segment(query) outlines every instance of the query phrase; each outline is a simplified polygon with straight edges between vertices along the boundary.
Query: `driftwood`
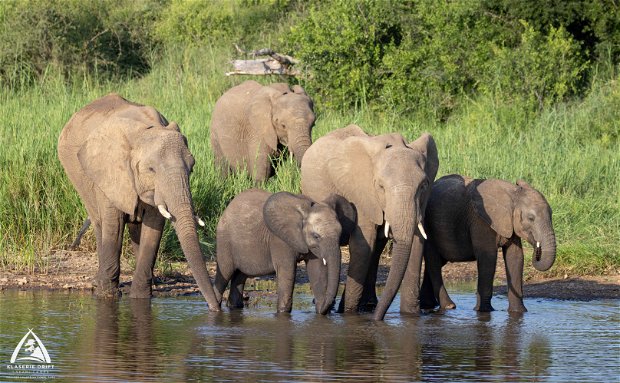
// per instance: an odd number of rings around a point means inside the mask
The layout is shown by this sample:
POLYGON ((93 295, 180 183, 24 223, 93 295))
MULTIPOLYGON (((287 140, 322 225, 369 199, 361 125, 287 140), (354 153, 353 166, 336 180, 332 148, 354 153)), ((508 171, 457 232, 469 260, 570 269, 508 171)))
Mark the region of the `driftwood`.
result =
POLYGON ((242 54, 251 56, 253 59, 243 60, 233 60, 232 63, 234 70, 226 73, 227 76, 232 75, 268 75, 275 74, 279 75, 296 76, 301 72, 291 67, 299 61, 290 56, 280 54, 268 48, 265 48, 249 52, 242 50, 235 43, 235 48, 242 54), (270 58, 264 58, 256 59, 256 56, 270 56, 270 58))

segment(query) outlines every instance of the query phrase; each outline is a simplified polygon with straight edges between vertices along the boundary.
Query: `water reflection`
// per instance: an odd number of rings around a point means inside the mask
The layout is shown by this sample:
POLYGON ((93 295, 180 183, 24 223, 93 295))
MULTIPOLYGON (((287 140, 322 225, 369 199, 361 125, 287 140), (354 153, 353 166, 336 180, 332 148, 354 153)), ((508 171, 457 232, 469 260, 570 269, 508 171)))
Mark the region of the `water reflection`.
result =
MULTIPOLYGON (((479 313, 465 309, 416 317, 390 312, 385 322, 374 323, 369 315, 315 315, 309 294, 307 306, 297 306, 291 314, 274 314, 270 306, 210 314, 200 299, 106 300, 66 295, 22 296, 0 293, 0 349, 12 351, 15 341, 11 329, 31 326, 38 329, 57 366, 57 381, 266 381, 296 381, 313 382, 336 381, 376 382, 456 381, 497 382, 526 381, 608 381, 617 379, 620 369, 617 352, 620 341, 618 302, 591 302, 588 308, 576 302, 539 301, 530 303, 530 313, 511 314, 501 310, 491 313, 479 313), (573 355, 577 344, 580 350, 580 356, 573 355)), ((12 381, 15 377, 0 364, 0 381, 12 381)))

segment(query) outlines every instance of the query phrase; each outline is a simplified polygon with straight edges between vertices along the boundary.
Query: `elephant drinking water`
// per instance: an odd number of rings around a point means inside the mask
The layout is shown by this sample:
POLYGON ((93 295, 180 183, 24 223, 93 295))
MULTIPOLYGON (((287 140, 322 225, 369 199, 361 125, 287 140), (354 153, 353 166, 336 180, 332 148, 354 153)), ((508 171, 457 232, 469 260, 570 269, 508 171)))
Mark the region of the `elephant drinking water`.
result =
POLYGON ((306 261, 306 267, 316 303, 316 312, 326 314, 334 301, 339 283, 341 262, 340 245, 347 242, 356 222, 356 209, 341 196, 333 194, 318 203, 305 196, 282 192, 272 194, 264 190, 250 189, 236 196, 222 214, 217 229, 217 272, 214 287, 219 302, 228 283, 232 280, 229 297, 229 307, 243 307, 242 294, 246 278, 276 273, 277 278, 278 312, 291 312, 292 298, 297 262, 306 261))
POLYGON ((58 156, 69 178, 83 201, 95 231, 99 264, 96 279, 96 286, 98 295, 117 295, 120 270, 120 258, 124 228, 127 223, 137 259, 130 296, 138 298, 150 297, 154 265, 166 218, 171 220, 194 277, 211 310, 218 310, 217 302, 199 244, 196 228, 196 220, 189 183, 189 176, 194 164, 194 159, 188 148, 186 140, 176 123, 168 121, 154 108, 127 101, 117 94, 110 94, 93 102, 74 114, 61 132, 58 143, 58 156))
POLYGON ((433 186, 426 212, 426 222, 429 238, 425 243, 424 256, 426 266, 421 297, 421 308, 433 308, 438 302, 442 310, 456 307, 446 292, 440 269, 448 262, 477 261, 478 271, 477 302, 476 311, 492 311, 491 301, 498 249, 502 249, 505 263, 508 288, 509 311, 524 312, 522 283, 524 260, 521 238, 530 243, 534 249, 532 264, 537 270, 546 271, 553 265, 556 254, 556 245, 551 208, 542 194, 523 181, 513 184, 506 181, 494 179, 473 179, 458 175, 448 175, 437 180, 433 186))

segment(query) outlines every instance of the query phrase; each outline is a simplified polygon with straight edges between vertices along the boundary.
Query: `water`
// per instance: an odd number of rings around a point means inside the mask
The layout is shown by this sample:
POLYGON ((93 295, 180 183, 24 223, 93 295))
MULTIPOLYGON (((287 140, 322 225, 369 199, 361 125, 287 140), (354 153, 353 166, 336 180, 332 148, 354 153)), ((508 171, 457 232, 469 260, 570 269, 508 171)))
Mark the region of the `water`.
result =
POLYGON ((304 292, 296 294, 291 315, 275 315, 274 297, 254 298, 249 308, 235 312, 209 313, 204 302, 198 297, 108 301, 77 293, 0 291, 0 381, 109 382, 133 381, 302 382, 350 381, 355 382, 503 382, 522 381, 553 382, 620 382, 620 299, 584 302, 526 298, 528 313, 518 316, 508 314, 506 297, 494 297, 493 304, 498 311, 488 314, 479 314, 474 311, 475 297, 471 292, 450 292, 459 308, 444 314, 432 314, 419 317, 401 316, 398 312, 398 301, 394 303, 384 322, 374 323, 368 315, 331 315, 324 317, 314 314, 310 295, 304 292), (10 361, 14 348, 31 328, 47 349, 54 368, 16 370, 10 361))

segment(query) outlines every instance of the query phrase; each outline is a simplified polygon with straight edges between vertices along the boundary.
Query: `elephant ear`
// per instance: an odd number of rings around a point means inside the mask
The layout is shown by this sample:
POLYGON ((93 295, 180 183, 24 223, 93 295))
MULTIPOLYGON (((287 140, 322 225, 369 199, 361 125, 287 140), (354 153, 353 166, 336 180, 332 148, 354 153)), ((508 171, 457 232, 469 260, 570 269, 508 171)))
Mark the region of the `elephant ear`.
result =
POLYGON ((417 139, 413 141, 408 144, 409 147, 422 153, 425 158, 425 173, 426 173, 430 183, 432 184, 437 174, 439 166, 438 151, 434 140, 432 136, 428 133, 424 133, 417 139))
POLYGON ((256 134, 260 134, 264 143, 273 151, 277 150, 278 139, 272 118, 272 109, 274 100, 283 94, 282 92, 269 86, 264 86, 254 94, 249 106, 249 123, 256 134))
POLYGON ((505 238, 510 238, 514 232, 513 223, 513 199, 510 191, 507 186, 513 186, 506 182, 499 180, 483 180, 480 182, 473 182, 468 188, 473 207, 476 214, 501 236, 505 238))
POLYGON ((115 126, 114 123, 118 124, 118 120, 99 127, 99 129, 92 133, 78 152, 77 156, 83 170, 96 187, 100 189, 103 193, 112 203, 117 208, 128 214, 134 214, 139 199, 134 185, 134 177, 130 163, 130 154, 131 148, 128 142, 121 132, 122 128, 115 126))
POLYGON ((293 85, 291 89, 292 89, 294 93, 303 95, 307 96, 307 94, 303 88, 299 85, 293 85))
POLYGON ((355 205, 358 214, 365 216, 377 225, 381 225, 383 221, 383 210, 376 190, 374 172, 374 158, 385 148, 386 144, 367 136, 351 136, 342 140, 342 144, 334 155, 329 158, 327 165, 328 173, 339 194, 355 205))
POLYGON ((342 229, 342 230, 339 242, 340 246, 344 246, 348 244, 351 235, 357 224, 357 212, 354 205, 341 196, 336 194, 332 194, 322 202, 331 207, 335 211, 342 229))
POLYGON ((263 215, 265 223, 268 229, 275 235, 290 246, 297 252, 301 254, 309 253, 308 247, 305 240, 303 232, 303 223, 309 212, 311 206, 313 202, 309 199, 305 197, 296 195, 286 192, 281 192, 271 195, 267 200, 263 208, 263 215))

